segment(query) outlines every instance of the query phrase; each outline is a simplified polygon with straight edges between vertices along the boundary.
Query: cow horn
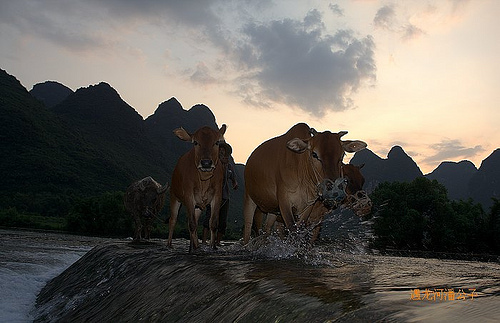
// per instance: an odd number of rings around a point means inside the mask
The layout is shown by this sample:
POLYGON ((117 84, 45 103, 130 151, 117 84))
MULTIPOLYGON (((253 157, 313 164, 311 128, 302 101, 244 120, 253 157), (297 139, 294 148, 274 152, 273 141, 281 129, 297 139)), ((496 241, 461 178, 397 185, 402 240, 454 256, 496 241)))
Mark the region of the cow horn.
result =
POLYGON ((341 131, 338 133, 339 137, 340 138, 348 133, 348 131, 341 131))
POLYGON ((165 185, 157 189, 157 193, 160 194, 161 194, 165 192, 169 189, 169 186, 167 182, 165 185))

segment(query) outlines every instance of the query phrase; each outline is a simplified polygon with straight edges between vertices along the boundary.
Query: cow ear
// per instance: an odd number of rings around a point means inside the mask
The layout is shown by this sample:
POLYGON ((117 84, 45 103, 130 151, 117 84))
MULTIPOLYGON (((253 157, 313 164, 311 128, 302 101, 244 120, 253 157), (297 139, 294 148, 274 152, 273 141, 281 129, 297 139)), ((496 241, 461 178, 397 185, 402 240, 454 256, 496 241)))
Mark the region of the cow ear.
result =
POLYGON ((352 140, 348 140, 346 141, 342 141, 342 146, 344 150, 345 151, 351 153, 359 151, 367 147, 367 144, 364 142, 359 140, 355 140, 351 141, 352 140))
POLYGON ((287 142, 287 147, 294 152, 298 153, 302 153, 309 149, 309 142, 307 142, 303 140, 298 138, 295 138, 287 142))
POLYGON ((223 124, 219 130, 220 138, 221 141, 225 140, 224 139, 224 137, 223 137, 227 129, 227 128, 226 124, 223 124))
POLYGON ((172 132, 180 139, 186 141, 192 141, 192 137, 186 130, 181 127, 176 129, 172 132))

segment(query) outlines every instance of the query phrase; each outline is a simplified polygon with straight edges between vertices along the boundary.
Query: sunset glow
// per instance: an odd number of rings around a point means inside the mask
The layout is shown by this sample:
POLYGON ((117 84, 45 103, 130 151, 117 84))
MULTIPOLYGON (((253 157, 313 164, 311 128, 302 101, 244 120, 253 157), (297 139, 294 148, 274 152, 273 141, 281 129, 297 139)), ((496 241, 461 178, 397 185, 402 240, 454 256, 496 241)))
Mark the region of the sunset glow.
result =
POLYGON ((426 175, 444 161, 470 160, 477 166, 500 145, 500 44, 498 40, 500 1, 491 0, 389 1, 296 1, 231 1, 220 0, 202 1, 38 1, 18 0, 0 2, 0 67, 19 79, 29 91, 35 84, 50 80, 59 82, 74 90, 104 81, 116 89, 123 99, 147 119, 163 101, 175 96, 186 110, 198 103, 206 104, 215 114, 218 124, 227 123, 226 140, 232 145, 235 162, 245 163, 252 150, 266 139, 282 134, 297 122, 305 122, 318 130, 350 131, 344 138, 366 140, 369 149, 384 159, 392 146, 401 145, 426 175))

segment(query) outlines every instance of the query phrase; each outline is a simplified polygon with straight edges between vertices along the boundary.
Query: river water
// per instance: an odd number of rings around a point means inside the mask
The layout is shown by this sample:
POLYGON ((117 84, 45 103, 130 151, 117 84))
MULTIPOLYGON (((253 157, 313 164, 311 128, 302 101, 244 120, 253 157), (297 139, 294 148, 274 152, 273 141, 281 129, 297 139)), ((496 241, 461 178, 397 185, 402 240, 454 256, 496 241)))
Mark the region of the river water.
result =
POLYGON ((238 242, 226 242, 215 251, 204 246, 192 254, 188 254, 189 240, 175 239, 172 248, 166 248, 164 239, 157 239, 147 244, 136 244, 127 239, 100 239, 66 235, 1 230, 0 270, 0 322, 25 322, 34 320, 41 322, 138 322, 351 322, 417 322, 421 321, 440 322, 444 321, 463 322, 498 322, 500 318, 500 263, 494 262, 431 259, 372 255, 359 248, 359 242, 351 236, 351 243, 324 243, 311 248, 300 239, 283 241, 275 237, 253 239, 249 245, 244 247, 238 242))

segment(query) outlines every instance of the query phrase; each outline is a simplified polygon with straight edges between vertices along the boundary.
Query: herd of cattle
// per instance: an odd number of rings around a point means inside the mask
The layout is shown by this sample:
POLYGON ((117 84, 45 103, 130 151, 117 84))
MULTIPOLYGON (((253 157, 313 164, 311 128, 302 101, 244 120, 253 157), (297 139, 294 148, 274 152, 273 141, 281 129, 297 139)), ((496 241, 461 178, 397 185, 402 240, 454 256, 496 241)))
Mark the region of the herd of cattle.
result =
MULTIPOLYGON (((363 149, 367 146, 365 142, 358 140, 344 140, 340 139, 348 132, 333 133, 329 131, 319 132, 304 123, 300 123, 295 125, 284 134, 266 141, 256 148, 249 157, 244 172, 245 186, 243 215, 244 219, 243 243, 248 244, 253 227, 268 234, 275 223, 292 231, 304 226, 312 229, 312 242, 318 237, 321 222, 327 213, 341 206, 352 209, 355 214, 361 216, 370 212, 372 203, 362 189, 364 179, 358 166, 342 163, 346 152, 353 153, 363 149), (264 215, 267 215, 267 221, 263 227, 264 215)), ((171 246, 174 229, 181 204, 186 208, 190 238, 190 251, 200 247, 197 232, 198 221, 203 211, 209 204, 211 208, 210 223, 210 246, 215 248, 219 209, 221 205, 224 171, 219 159, 219 143, 224 141, 226 125, 222 125, 220 129, 216 130, 209 127, 202 127, 192 134, 181 128, 174 129, 174 133, 179 139, 193 143, 193 147, 179 159, 172 175, 171 186, 159 184, 149 176, 130 185, 125 194, 124 199, 125 208, 133 216, 136 228, 133 240, 148 239, 152 222, 161 210, 165 202, 166 192, 170 187, 170 209, 169 232, 167 244, 171 246)))

